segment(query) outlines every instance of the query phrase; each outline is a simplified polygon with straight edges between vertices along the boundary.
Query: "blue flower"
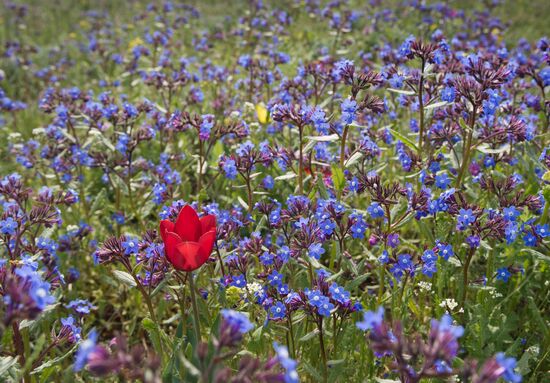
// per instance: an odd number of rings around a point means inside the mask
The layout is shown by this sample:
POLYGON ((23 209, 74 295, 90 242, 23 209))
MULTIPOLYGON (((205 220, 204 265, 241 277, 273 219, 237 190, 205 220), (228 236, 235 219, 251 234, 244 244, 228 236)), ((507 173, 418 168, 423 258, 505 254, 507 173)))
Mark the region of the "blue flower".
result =
POLYGON ((269 190, 273 189, 274 185, 274 180, 272 176, 268 175, 263 179, 262 184, 264 188, 269 190))
POLYGON ((363 321, 357 322, 356 325, 359 329, 363 331, 367 331, 372 329, 382 324, 384 317, 384 309, 381 305, 375 312, 371 311, 367 311, 363 313, 363 321))
POLYGON ((431 262, 433 263, 427 263, 422 266, 422 273, 428 277, 431 278, 436 271, 437 273, 437 266, 435 262, 431 262))
POLYGON ((497 270, 496 279, 501 281, 506 282, 508 281, 511 275, 507 268, 503 267, 497 270))
POLYGON ((503 209, 503 214, 505 219, 509 221, 516 221, 517 217, 522 213, 514 206, 510 206, 503 209))
POLYGON ((513 243, 516 239, 519 233, 519 231, 518 224, 513 222, 508 222, 505 229, 505 236, 507 243, 508 244, 509 244, 513 243))
POLYGON ((127 152, 128 148, 127 146, 130 141, 130 137, 126 134, 121 134, 118 139, 117 142, 116 146, 116 150, 123 154, 124 154, 127 152))
POLYGON ((438 248, 438 253, 440 257, 447 261, 450 257, 454 255, 452 245, 448 244, 440 243, 439 242, 437 246, 438 248))
POLYGON ((526 246, 536 246, 537 244, 537 238, 533 233, 529 231, 524 235, 523 239, 526 246))
POLYGON ((222 309, 221 312, 223 318, 233 327, 238 328, 239 332, 243 334, 248 332, 254 328, 254 326, 245 314, 234 310, 228 309, 222 309))
POLYGON ((357 177, 355 176, 348 181, 348 188, 350 191, 351 192, 357 192, 359 189, 359 181, 357 177))
POLYGON ((411 270, 413 269, 413 265, 411 257, 411 255, 407 254, 402 254, 398 256, 398 263, 397 265, 403 270, 411 270))
POLYGON ((308 255, 313 258, 319 260, 321 256, 325 253, 325 251, 321 243, 312 243, 308 248, 308 255))
POLYGON ((125 241, 121 242, 124 249, 125 255, 129 255, 136 254, 139 252, 139 243, 137 239, 130 237, 128 237, 125 241))
POLYGON ((394 88, 398 89, 402 87, 404 82, 404 78, 403 76, 398 74, 394 74, 389 80, 389 83, 392 88, 394 88))
POLYGON ((480 245, 480 237, 476 235, 471 235, 473 236, 468 236, 466 239, 466 243, 472 248, 478 248, 480 245))
POLYGON ((322 304, 324 298, 327 298, 318 290, 307 290, 306 288, 306 295, 310 304, 313 306, 318 307, 322 304))
POLYGON ((438 359, 440 360, 436 360, 436 362, 434 364, 435 369, 438 373, 443 374, 451 373, 453 371, 452 370, 448 364, 444 360, 438 359))
POLYGON ((68 303, 65 307, 71 309, 72 309, 77 313, 82 315, 85 314, 89 314, 91 310, 97 308, 91 304, 88 300, 79 299, 75 299, 68 303))
POLYGON ((285 305, 281 302, 278 302, 270 308, 270 312, 272 320, 273 319, 281 319, 285 317, 286 315, 286 309, 285 305))
POLYGON ((384 250, 382 253, 382 254, 378 259, 378 261, 382 264, 387 264, 389 261, 389 255, 388 251, 384 250))
POLYGON ((237 173, 236 162, 232 159, 226 159, 222 167, 224 171, 227 178, 231 179, 235 179, 237 175, 237 173))
POLYGON ((266 251, 259 257, 260 259, 260 261, 263 265, 268 266, 272 265, 274 261, 274 255, 271 253, 267 251, 266 251))
POLYGON ((288 295, 290 291, 288 284, 282 284, 277 287, 278 294, 279 293, 281 295, 288 295))
POLYGON ((55 302, 55 298, 50 293, 50 284, 47 282, 41 280, 37 273, 36 276, 32 278, 32 282, 31 286, 30 295, 39 309, 44 309, 46 306, 55 302))
POLYGON ((128 116, 130 118, 134 117, 138 115, 138 110, 134 105, 127 102, 126 101, 123 105, 124 110, 125 112, 128 116))
POLYGON ((451 182, 451 180, 448 176, 446 172, 443 172, 435 177, 435 185, 439 188, 444 190, 447 189, 451 182))
POLYGON ((75 357, 75 362, 73 368, 74 371, 78 371, 82 370, 85 366, 91 353, 95 350, 98 336, 97 332, 93 328, 88 335, 88 338, 82 342, 80 344, 75 357))
POLYGON ((317 306, 317 310, 320 316, 321 315, 327 317, 331 315, 331 310, 334 309, 334 305, 331 303, 328 297, 323 297, 320 304, 317 306))
POLYGON ((320 134, 324 135, 328 134, 330 126, 330 124, 326 121, 325 112, 319 107, 317 107, 312 114, 310 118, 313 124, 313 125, 320 134))
POLYGON ((502 99, 497 90, 489 89, 485 91, 485 92, 488 97, 487 99, 483 101, 483 113, 485 116, 489 116, 494 115, 499 106, 502 99))
POLYGON ((340 286, 334 282, 330 285, 329 290, 330 294, 332 298, 333 299, 338 302, 342 304, 346 304, 350 299, 350 292, 346 291, 342 286, 340 286))
POLYGON ((214 126, 214 115, 210 114, 206 114, 201 116, 202 120, 199 131, 199 139, 203 141, 207 140, 209 139, 211 130, 214 126))
POLYGON ((402 44, 400 47, 398 52, 400 56, 405 57, 410 55, 411 53, 411 46, 415 39, 413 35, 410 35, 402 44))
POLYGON ((549 236, 550 236, 550 226, 549 224, 546 224, 542 225, 538 225, 534 226, 535 231, 541 238, 545 238, 549 236))
POLYGON ((289 247, 285 245, 280 248, 277 253, 277 258, 281 260, 284 263, 288 262, 290 258, 291 254, 290 248, 289 247))
POLYGON ((361 216, 360 218, 356 220, 354 224, 351 226, 352 236, 353 238, 357 238, 361 239, 364 238, 365 232, 367 228, 367 225, 365 221, 364 221, 361 216))
POLYGON ((472 223, 475 222, 476 218, 474 214, 473 213, 472 209, 465 209, 461 208, 459 211, 459 215, 457 217, 459 228, 459 230, 463 230, 472 223))
POLYGON ((232 282, 231 281, 231 286, 237 287, 239 288, 243 288, 247 285, 246 280, 244 275, 240 274, 241 275, 234 276, 232 282))
POLYGON ((351 124, 355 118, 356 108, 357 110, 357 103, 355 100, 345 99, 341 102, 342 120, 345 124, 351 124))
MULTIPOLYGON (((75 322, 75 318, 71 316, 64 318, 61 319, 62 328, 64 328, 67 332, 68 330, 68 338, 71 343, 78 342, 81 338, 81 328, 76 325, 75 322)), ((65 334, 67 334, 66 331, 65 334)))
POLYGON ((295 360, 291 359, 288 350, 286 346, 280 345, 274 341, 273 346, 277 355, 277 359, 280 364, 285 370, 285 383, 299 383, 299 377, 296 370, 297 364, 295 360))
POLYGON ((441 93, 441 97, 442 101, 448 102, 450 103, 454 102, 454 101, 456 97, 456 92, 454 88, 455 87, 447 87, 443 89, 441 93))
POLYGON ((16 230, 18 226, 17 221, 15 221, 12 217, 8 217, 5 219, 0 221, 0 231, 2 234, 9 235, 14 235, 16 230))
POLYGON ((283 275, 279 273, 275 270, 274 270, 268 275, 267 279, 269 284, 276 287, 277 286, 279 286, 283 281, 283 275))
POLYGON ((373 202, 367 209, 367 211, 372 218, 380 218, 384 217, 384 211, 380 204, 376 202, 373 202))
POLYGON ((522 381, 522 377, 514 371, 516 366, 516 359, 511 357, 507 357, 504 353, 501 352, 496 354, 495 358, 497 362, 501 367, 505 369, 501 377, 507 382, 514 383, 519 383, 522 381))
POLYGON ((437 259, 437 257, 433 250, 425 250, 421 258, 425 263, 435 263, 437 259))
POLYGON ((330 236, 333 232, 336 227, 336 224, 329 219, 325 219, 319 223, 319 226, 321 230, 326 236, 330 236))

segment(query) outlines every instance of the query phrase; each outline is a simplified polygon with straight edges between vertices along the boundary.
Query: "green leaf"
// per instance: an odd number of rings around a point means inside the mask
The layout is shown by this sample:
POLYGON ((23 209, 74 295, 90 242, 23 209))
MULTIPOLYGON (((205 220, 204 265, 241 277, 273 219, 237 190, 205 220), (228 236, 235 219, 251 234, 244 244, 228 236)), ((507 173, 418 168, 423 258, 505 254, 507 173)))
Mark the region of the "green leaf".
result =
POLYGON ((146 330, 157 353, 161 354, 162 347, 161 342, 161 337, 160 330, 155 322, 147 317, 142 320, 142 327, 146 330))
POLYGON ((507 152, 511 151, 510 150, 510 144, 505 144, 496 149, 492 149, 488 144, 484 143, 483 144, 476 146, 476 150, 486 154, 499 154, 507 152))
POLYGON ((531 254, 547 262, 550 262, 550 257, 539 252, 533 249, 527 248, 523 249, 522 248, 521 252, 526 252, 531 254))
POLYGON ((245 210, 248 210, 249 208, 248 204, 239 196, 237 198, 238 201, 245 210))
POLYGON ((350 167, 359 161, 363 156, 364 155, 360 152, 355 152, 354 154, 345 161, 345 166, 346 168, 350 167))
POLYGON ((309 374, 314 378, 314 381, 319 382, 323 381, 323 377, 322 374, 309 363, 305 361, 302 361, 301 363, 309 374))
POLYGON ((312 141, 321 142, 327 142, 336 141, 340 138, 338 134, 330 134, 332 135, 314 136, 306 136, 305 138, 312 141))
POLYGON ((388 88, 387 90, 391 92, 406 95, 408 96, 415 95, 415 92, 413 91, 402 90, 400 89, 388 88))
POLYGON ((393 129, 389 128, 388 129, 394 137, 401 141, 412 150, 416 152, 418 152, 418 148, 415 143, 414 143, 408 138, 399 132, 393 129))
POLYGON ((337 191, 341 191, 344 189, 345 183, 345 177, 342 170, 339 166, 335 165, 332 165, 331 170, 332 168, 332 178, 334 186, 337 191))
POLYGON ((448 105, 449 103, 445 101, 441 101, 436 103, 430 104, 424 107, 425 110, 429 110, 444 106, 448 105))
POLYGON ((304 342, 308 341, 312 339, 319 334, 319 332, 318 328, 316 328, 314 329, 299 339, 299 342, 304 342))
POLYGON ((274 178, 275 181, 279 181, 292 179, 296 177, 296 174, 292 172, 289 172, 285 174, 274 178))
POLYGON ((61 356, 58 357, 50 360, 42 364, 36 368, 30 373, 32 374, 36 374, 41 372, 45 369, 55 365, 65 359, 69 356, 75 351, 79 344, 75 344, 70 350, 61 356))
POLYGON ((8 375, 9 370, 18 366, 18 358, 10 356, 0 357, 0 377, 5 377, 5 375, 8 375))
POLYGON ((105 205, 106 193, 105 189, 101 189, 99 193, 96 195, 90 208, 90 212, 93 214, 98 208, 98 207, 103 206, 105 205))
POLYGON ((114 273, 115 278, 124 284, 130 287, 136 287, 136 283, 134 279, 129 273, 119 270, 113 270, 113 275, 114 273))

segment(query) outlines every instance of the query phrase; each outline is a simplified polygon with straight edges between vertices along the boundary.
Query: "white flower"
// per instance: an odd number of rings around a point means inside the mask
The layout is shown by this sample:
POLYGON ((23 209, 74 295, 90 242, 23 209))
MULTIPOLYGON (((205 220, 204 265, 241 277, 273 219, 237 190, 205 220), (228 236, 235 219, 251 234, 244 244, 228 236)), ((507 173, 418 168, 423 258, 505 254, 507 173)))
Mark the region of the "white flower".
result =
POLYGON ((254 295, 259 294, 263 292, 262 286, 258 283, 256 282, 252 282, 254 283, 248 283, 246 287, 247 291, 252 295, 254 295))
POLYGON ((429 292, 432 290, 432 284, 430 282, 420 281, 418 284, 421 290, 429 292))
POLYGON ((458 304, 455 299, 450 298, 452 299, 446 299, 442 301, 439 305, 439 306, 443 308, 447 308, 452 311, 453 310, 458 306, 458 304))

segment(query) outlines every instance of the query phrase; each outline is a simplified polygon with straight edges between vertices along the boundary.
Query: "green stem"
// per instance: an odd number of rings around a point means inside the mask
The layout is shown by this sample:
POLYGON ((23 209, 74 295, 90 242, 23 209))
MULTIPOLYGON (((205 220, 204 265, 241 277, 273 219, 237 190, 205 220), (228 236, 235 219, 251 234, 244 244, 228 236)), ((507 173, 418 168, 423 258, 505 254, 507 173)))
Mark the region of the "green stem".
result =
POLYGON ((425 61, 423 58, 422 61, 421 70, 418 91, 419 113, 419 138, 418 153, 417 153, 420 158, 422 157, 422 152, 424 132, 424 112, 423 97, 424 75, 425 65, 425 61))
POLYGON ((194 325, 197 341, 197 343, 200 342, 201 338, 200 324, 196 299, 195 286, 194 284, 193 275, 189 275, 188 279, 189 281, 189 285, 192 304, 193 312, 194 325))
POLYGON ((200 199, 199 197, 201 192, 202 184, 202 178, 203 158, 203 143, 199 138, 199 166, 197 178, 197 188, 196 195, 200 205, 200 199))
POLYGON ((383 297, 385 286, 385 265, 381 263, 380 267, 379 274, 380 281, 379 282, 379 289, 378 293, 377 304, 380 305, 383 297))
POLYGON ((289 311, 288 318, 289 330, 290 334, 291 346, 292 346, 290 350, 294 359, 296 356, 295 344, 293 328, 292 319, 291 313, 289 311))
POLYGON ((471 248, 467 256, 466 262, 464 266, 463 275, 463 288, 461 302, 461 307, 465 309, 465 304, 467 297, 468 284, 469 276, 468 277, 469 268, 472 259, 475 252, 475 248, 471 248))
POLYGON ((340 166, 343 173, 345 169, 345 167, 344 169, 345 161, 345 150, 346 142, 349 126, 350 125, 345 125, 343 130, 341 142, 340 155, 340 166))
POLYGON ((298 178, 299 194, 303 196, 303 126, 299 126, 299 161, 298 178))
POLYGON ((469 130, 466 141, 463 145, 463 155, 461 167, 457 178, 456 187, 459 188, 465 175, 466 171, 468 167, 469 159, 471 151, 472 142, 477 111, 475 105, 470 118, 469 130))
POLYGON ((322 317, 318 320, 319 338, 321 352, 323 363, 323 380, 324 382, 328 382, 328 372, 327 359, 324 342, 323 331, 323 319, 322 317))

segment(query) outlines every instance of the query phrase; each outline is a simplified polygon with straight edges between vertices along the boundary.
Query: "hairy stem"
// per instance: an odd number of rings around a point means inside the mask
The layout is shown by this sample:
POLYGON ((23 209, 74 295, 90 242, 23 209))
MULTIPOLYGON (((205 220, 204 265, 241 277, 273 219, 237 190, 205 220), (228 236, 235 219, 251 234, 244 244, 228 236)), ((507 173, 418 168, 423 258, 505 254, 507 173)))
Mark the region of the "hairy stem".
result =
POLYGON ((344 127, 341 140, 340 157, 340 166, 343 173, 344 171, 345 157, 345 153, 346 141, 349 127, 350 126, 346 124, 344 127))
POLYGON ((463 271, 463 288, 461 300, 461 307, 464 308, 467 297, 467 293, 469 280, 469 276, 468 274, 471 261, 475 252, 475 248, 471 248, 467 256, 463 271))
POLYGON ((476 117, 477 110, 475 106, 474 107, 470 119, 469 129, 466 141, 463 144, 463 155, 461 167, 458 175, 456 183, 456 187, 460 187, 466 172, 468 165, 472 147, 472 142, 476 117))
POLYGON ((424 134, 424 114, 423 95, 424 79, 425 61, 423 58, 422 61, 421 70, 418 91, 419 113, 419 136, 418 155, 421 159, 422 153, 423 142, 424 134))
POLYGON ((189 275, 189 279, 188 277, 189 282, 190 294, 192 303, 193 315, 195 332, 197 340, 197 342, 200 342, 201 338, 200 324, 196 299, 195 287, 193 277, 192 275, 189 275))
POLYGON ((299 194, 302 195, 303 193, 303 126, 299 126, 299 161, 298 178, 299 194))
POLYGON ((322 317, 318 320, 319 338, 320 346, 321 350, 321 354, 323 363, 323 380, 324 382, 328 382, 328 372, 327 359, 324 342, 323 329, 323 321, 322 317))

